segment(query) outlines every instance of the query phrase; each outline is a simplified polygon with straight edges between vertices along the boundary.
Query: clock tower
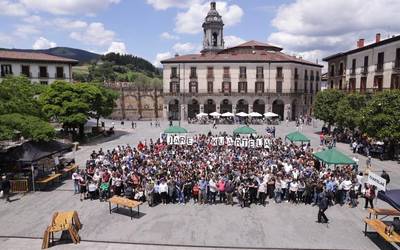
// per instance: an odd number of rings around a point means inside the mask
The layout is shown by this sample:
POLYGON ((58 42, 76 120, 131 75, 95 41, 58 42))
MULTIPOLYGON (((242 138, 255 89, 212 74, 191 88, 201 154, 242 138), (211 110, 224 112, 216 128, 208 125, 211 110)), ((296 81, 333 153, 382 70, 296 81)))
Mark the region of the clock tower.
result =
POLYGON ((202 26, 204 31, 203 48, 202 52, 216 52, 220 51, 224 49, 223 28, 224 24, 222 18, 219 14, 216 9, 216 2, 211 2, 211 7, 208 13, 202 26))

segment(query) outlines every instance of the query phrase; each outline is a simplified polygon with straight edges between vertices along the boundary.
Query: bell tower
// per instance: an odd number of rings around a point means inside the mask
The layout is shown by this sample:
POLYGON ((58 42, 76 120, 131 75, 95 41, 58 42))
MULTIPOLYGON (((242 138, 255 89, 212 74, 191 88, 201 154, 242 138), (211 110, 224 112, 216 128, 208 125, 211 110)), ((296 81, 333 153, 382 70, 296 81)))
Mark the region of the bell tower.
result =
POLYGON ((202 26, 204 31, 203 48, 202 52, 216 52, 220 51, 224 49, 223 28, 224 24, 222 18, 219 14, 216 9, 216 2, 212 1, 210 5, 210 9, 208 13, 202 26))

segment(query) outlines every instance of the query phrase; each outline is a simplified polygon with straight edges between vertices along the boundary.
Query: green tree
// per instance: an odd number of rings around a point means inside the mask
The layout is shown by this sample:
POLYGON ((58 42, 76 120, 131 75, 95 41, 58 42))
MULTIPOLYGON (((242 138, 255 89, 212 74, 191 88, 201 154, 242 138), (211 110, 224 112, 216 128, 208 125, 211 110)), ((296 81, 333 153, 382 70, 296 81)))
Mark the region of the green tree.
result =
POLYGON ((385 140, 385 139, 392 143, 398 143, 400 140, 400 90, 395 90, 389 91, 390 90, 378 93, 375 94, 362 111, 362 116, 360 124, 362 131, 366 133, 370 136, 378 139, 385 140))
POLYGON ((99 90, 100 94, 100 95, 97 94, 93 97, 96 97, 92 100, 91 107, 91 117, 96 119, 97 123, 97 128, 99 125, 99 119, 102 117, 106 117, 110 115, 111 115, 115 106, 115 102, 118 98, 119 94, 116 92, 110 89, 104 87, 100 85, 93 85, 99 90))
POLYGON ((354 93, 345 96, 338 102, 337 106, 337 110, 335 119, 338 126, 351 129, 353 132, 356 127, 358 127, 361 121, 362 115, 361 110, 365 107, 367 103, 367 99, 365 95, 362 95, 358 93, 354 93))
POLYGON ((335 122, 337 111, 339 101, 344 97, 344 94, 338 90, 334 89, 327 89, 329 90, 322 91, 318 93, 315 99, 314 108, 314 113, 316 118, 321 120, 327 123, 330 129, 330 126, 335 124, 335 122))

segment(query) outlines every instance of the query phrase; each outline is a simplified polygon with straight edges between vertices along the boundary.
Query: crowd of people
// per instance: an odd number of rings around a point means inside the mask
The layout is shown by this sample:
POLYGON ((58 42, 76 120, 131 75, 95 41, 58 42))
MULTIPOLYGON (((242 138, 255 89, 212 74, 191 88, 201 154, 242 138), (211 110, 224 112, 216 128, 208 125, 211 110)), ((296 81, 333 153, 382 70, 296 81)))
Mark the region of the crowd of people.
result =
POLYGON ((280 138, 272 138, 272 145, 268 148, 243 148, 231 146, 223 146, 213 147, 210 143, 210 135, 197 135, 195 138, 196 144, 189 146, 168 145, 164 142, 151 140, 134 146, 129 145, 121 146, 105 151, 101 149, 92 153, 85 169, 73 175, 76 193, 81 192, 81 200, 86 198, 103 200, 112 195, 120 195, 133 199, 148 202, 149 206, 174 203, 183 204, 191 203, 212 205, 219 203, 233 206, 237 204, 243 207, 258 205, 266 206, 270 202, 280 203, 285 202, 310 204, 320 206, 321 203, 347 205, 351 207, 357 207, 360 194, 365 198, 365 208, 372 206, 375 193, 375 187, 366 184, 364 174, 356 172, 352 166, 343 166, 332 169, 322 165, 312 157, 313 150, 310 145, 298 145, 285 142, 280 138))

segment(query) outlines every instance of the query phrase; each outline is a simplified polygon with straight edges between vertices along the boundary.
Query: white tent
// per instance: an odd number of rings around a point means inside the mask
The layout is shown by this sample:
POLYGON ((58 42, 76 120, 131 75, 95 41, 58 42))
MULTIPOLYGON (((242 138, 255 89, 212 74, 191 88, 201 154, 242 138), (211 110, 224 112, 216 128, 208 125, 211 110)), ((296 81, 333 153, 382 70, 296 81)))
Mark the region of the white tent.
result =
POLYGON ((247 113, 241 112, 239 113, 237 113, 236 116, 242 117, 246 117, 249 115, 247 113))
POLYGON ((225 112, 227 113, 224 113, 220 116, 225 117, 232 117, 235 115, 229 112, 225 112))
POLYGON ((275 117, 279 117, 279 115, 271 112, 268 112, 264 114, 265 117, 270 118, 275 117))
POLYGON ((261 117, 263 116, 259 113, 257 112, 253 112, 248 115, 251 117, 261 117))
POLYGON ((210 114, 211 116, 216 117, 222 116, 221 115, 221 114, 217 112, 214 112, 210 114))
POLYGON ((199 118, 204 117, 209 115, 206 113, 200 112, 202 113, 200 113, 195 116, 199 118))

